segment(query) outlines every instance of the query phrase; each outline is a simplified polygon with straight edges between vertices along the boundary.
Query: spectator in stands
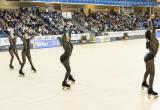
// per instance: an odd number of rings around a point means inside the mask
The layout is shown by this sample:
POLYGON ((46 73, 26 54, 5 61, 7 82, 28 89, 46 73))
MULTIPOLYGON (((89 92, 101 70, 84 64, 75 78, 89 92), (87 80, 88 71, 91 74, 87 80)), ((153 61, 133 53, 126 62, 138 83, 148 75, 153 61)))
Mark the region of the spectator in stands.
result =
MULTIPOLYGON (((25 27, 31 27, 36 30, 37 34, 46 35, 53 35, 62 34, 64 25, 62 23, 63 18, 61 14, 61 12, 53 11, 55 12, 49 12, 51 11, 46 12, 44 11, 40 12, 38 7, 34 6, 32 8, 28 8, 20 7, 20 9, 18 10, 0 10, 0 26, 14 27, 19 25, 19 26, 23 25, 25 27)), ((83 31, 77 30, 76 29, 78 28, 75 28, 74 33, 78 33, 83 31)), ((30 32, 32 33, 31 29, 30 32)))
MULTIPOLYGON (((102 33, 100 32, 109 31, 121 31, 138 30, 143 30, 148 28, 147 19, 147 18, 146 14, 138 14, 122 15, 117 13, 113 10, 110 10, 112 11, 108 14, 104 13, 99 13, 93 12, 86 16, 85 13, 74 13, 74 15, 79 23, 86 28, 90 30, 95 32, 98 35, 102 33)), ((157 19, 156 22, 157 26, 155 27, 159 28, 160 26, 160 18, 158 17, 155 18, 157 19)))

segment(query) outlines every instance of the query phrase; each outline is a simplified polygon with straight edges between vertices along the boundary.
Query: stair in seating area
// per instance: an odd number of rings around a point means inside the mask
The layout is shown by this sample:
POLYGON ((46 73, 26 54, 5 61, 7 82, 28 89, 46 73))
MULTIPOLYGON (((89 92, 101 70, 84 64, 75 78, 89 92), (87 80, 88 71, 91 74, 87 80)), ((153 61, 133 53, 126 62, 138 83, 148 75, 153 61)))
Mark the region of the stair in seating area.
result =
POLYGON ((75 17, 73 15, 72 23, 77 27, 83 31, 84 33, 88 33, 90 31, 87 29, 83 26, 81 26, 81 24, 77 21, 75 17))

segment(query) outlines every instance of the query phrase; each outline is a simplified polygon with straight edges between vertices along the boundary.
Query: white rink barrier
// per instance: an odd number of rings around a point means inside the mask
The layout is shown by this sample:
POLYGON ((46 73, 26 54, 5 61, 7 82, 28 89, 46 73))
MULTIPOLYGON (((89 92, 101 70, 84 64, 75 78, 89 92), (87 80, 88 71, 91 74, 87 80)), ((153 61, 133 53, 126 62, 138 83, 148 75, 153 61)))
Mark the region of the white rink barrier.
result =
POLYGON ((145 35, 146 30, 138 30, 136 31, 126 31, 112 32, 104 32, 104 35, 107 35, 111 38, 122 38, 124 35, 124 33, 128 33, 128 36, 141 36, 145 35))
POLYGON ((107 36, 96 36, 96 41, 97 43, 108 42, 110 41, 110 37, 106 35, 107 36))
MULTIPOLYGON (((62 37, 62 35, 52 35, 44 36, 40 35, 42 36, 36 36, 35 35, 34 40, 50 40, 54 39, 54 40, 62 37)), ((85 33, 81 34, 72 34, 71 36, 71 40, 77 40, 77 41, 81 40, 82 35, 83 36, 86 36, 87 40, 91 39, 90 38, 90 33, 85 33)))
MULTIPOLYGON (((32 39, 31 43, 32 43, 34 47, 32 48, 45 48, 57 46, 60 46, 60 42, 59 42, 58 38, 60 38, 63 36, 61 35, 51 35, 45 36, 39 35, 41 36, 36 36, 32 39)), ((96 42, 106 42, 111 40, 109 39, 116 38, 122 38, 124 37, 124 33, 128 33, 128 36, 141 36, 145 35, 146 30, 139 30, 135 31, 128 31, 112 32, 104 32, 104 35, 102 36, 96 36, 96 42)), ((86 37, 89 42, 90 38, 90 33, 85 33, 81 34, 72 34, 71 41, 76 41, 77 43, 81 40, 82 36, 86 36, 86 37)), ((10 45, 9 40, 8 42, 8 38, 0 38, 0 46, 3 46, 10 45)), ((20 38, 17 38, 17 44, 22 44, 22 42, 20 38)), ((159 31, 160 33, 160 30, 157 30, 157 35, 158 33, 159 31)))
MULTIPOLYGON (((61 46, 59 39, 60 37, 61 39, 62 35, 51 35, 47 36, 34 36, 36 37, 32 40, 33 48, 48 48, 57 47, 61 46)), ((87 40, 91 39, 90 38, 90 34, 88 33, 84 33, 82 34, 72 34, 71 37, 71 41, 80 41, 82 37, 82 36, 86 36, 87 40)))
MULTIPOLYGON (((38 48, 42 46, 43 47, 45 46, 46 48, 49 44, 49 48, 50 46, 54 46, 54 42, 55 44, 55 46, 59 46, 58 39, 59 38, 63 37, 61 36, 63 35, 51 35, 45 36, 39 35, 41 36, 36 36, 32 39, 31 43, 35 46, 38 46, 38 48)), ((72 34, 71 40, 76 41, 80 41, 82 36, 86 36, 87 40, 91 39, 90 38, 90 33, 84 33, 82 34, 72 34)), ((9 41, 7 37, 3 38, 0 38, 0 46, 5 46, 10 45, 9 41)), ((17 43, 18 45, 22 44, 22 42, 20 38, 17 38, 17 43)))
POLYGON ((86 36, 87 40, 90 40, 90 33, 85 33, 81 34, 72 34, 71 39, 72 40, 76 41, 80 41, 82 37, 82 36, 86 36))

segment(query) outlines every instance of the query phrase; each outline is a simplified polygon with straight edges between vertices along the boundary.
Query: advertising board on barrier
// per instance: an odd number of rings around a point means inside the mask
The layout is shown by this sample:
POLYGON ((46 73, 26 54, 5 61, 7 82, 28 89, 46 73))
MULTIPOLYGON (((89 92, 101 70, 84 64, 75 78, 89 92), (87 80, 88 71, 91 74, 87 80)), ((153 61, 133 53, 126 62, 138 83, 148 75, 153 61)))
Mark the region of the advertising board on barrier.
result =
MULTIPOLYGON (((41 36, 36 36, 31 40, 31 44, 33 44, 33 48, 47 48, 60 46, 60 43, 59 38, 63 37, 61 36, 63 35, 51 35, 45 36, 39 35, 41 36)), ((90 34, 88 33, 84 33, 82 34, 72 34, 71 41, 72 42, 79 43, 80 39, 81 41, 82 36, 86 36, 87 40, 90 40, 90 34)), ((10 45, 8 38, 0 38, 0 46, 6 46, 10 45)), ((18 36, 17 41, 18 46, 20 44, 22 44, 22 42, 20 38, 18 36)))
POLYGON ((128 33, 128 36, 138 36, 145 35, 146 30, 139 30, 135 31, 125 31, 123 32, 128 33))
POLYGON ((37 39, 41 40, 44 39, 42 40, 48 39, 46 40, 54 39, 58 39, 56 38, 63 36, 61 35, 49 35, 45 36, 39 35, 41 36, 35 36, 33 40, 36 39, 37 41, 37 39))
POLYGON ((159 30, 156 34, 156 37, 160 39, 160 32, 159 30))
MULTIPOLYGON (((54 40, 55 41, 58 40, 57 42, 59 41, 58 39, 62 37, 62 35, 52 35, 44 36, 40 35, 42 36, 35 36, 33 40, 31 41, 35 46, 36 44, 34 43, 38 43, 39 46, 40 44, 39 43, 41 40, 44 44, 42 45, 49 45, 47 44, 46 44, 46 40, 52 40, 50 41, 54 40)), ((82 36, 86 36, 87 40, 90 40, 90 34, 88 33, 85 33, 81 34, 72 34, 71 37, 71 42, 74 43, 72 42, 77 43, 79 43, 80 39, 81 41, 82 36)))
MULTIPOLYGON (((5 46, 10 45, 9 41, 7 37, 3 38, 0 38, 0 46, 5 46)), ((18 36, 16 44, 17 42, 18 45, 22 44, 22 42, 20 38, 18 36)))
POLYGON ((110 39, 108 35, 104 35, 106 36, 96 36, 96 41, 97 43, 108 42, 110 41, 110 39))
POLYGON ((107 33, 110 38, 122 38, 124 35, 124 33, 128 33, 128 36, 140 36, 145 35, 146 30, 139 30, 135 31, 125 31, 111 32, 104 32, 105 35, 107 33))
POLYGON ((86 36, 87 40, 91 39, 90 38, 90 34, 88 33, 84 33, 82 34, 72 34, 71 36, 71 40, 80 41, 82 37, 82 36, 86 36))
MULTIPOLYGON (((35 40, 40 39, 38 40, 43 40, 47 39, 48 40, 60 38, 63 36, 61 35, 52 35, 44 36, 40 35, 42 36, 35 36, 34 38, 35 40)), ((90 37, 90 34, 88 33, 84 33, 82 34, 72 34, 71 36, 71 40, 81 40, 82 35, 83 36, 87 36, 86 37, 88 41, 90 37)))
POLYGON ((159 40, 160 38, 160 29, 157 29, 156 32, 156 36, 159 40))
POLYGON ((33 43, 33 48, 37 48, 35 49, 41 48, 45 48, 58 47, 60 46, 60 43, 58 39, 54 40, 56 39, 49 40, 45 39, 47 40, 34 40, 33 43))

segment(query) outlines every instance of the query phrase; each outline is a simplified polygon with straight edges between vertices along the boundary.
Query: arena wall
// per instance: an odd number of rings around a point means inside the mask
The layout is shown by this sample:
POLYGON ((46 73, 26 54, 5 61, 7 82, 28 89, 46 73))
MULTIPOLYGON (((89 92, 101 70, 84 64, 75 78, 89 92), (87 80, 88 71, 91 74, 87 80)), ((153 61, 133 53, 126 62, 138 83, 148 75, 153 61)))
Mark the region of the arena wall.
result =
MULTIPOLYGON (((69 11, 79 11, 82 7, 84 11, 87 15, 90 8, 92 12, 108 12, 113 9, 117 12, 120 13, 122 13, 123 9, 127 7, 113 6, 96 5, 86 4, 88 5, 76 4, 66 4, 60 3, 62 4, 58 3, 45 3, 35 2, 31 2, 15 1, 8 1, 2 0, 4 1, 0 1, 0 9, 17 9, 21 6, 26 7, 30 7, 34 5, 39 6, 41 10, 45 10, 47 8, 52 6, 55 9, 53 10, 69 11)), ((130 8, 131 12, 134 8, 134 12, 146 12, 148 11, 149 13, 149 9, 146 8, 148 7, 129 7, 128 6, 128 10, 130 8)), ((159 13, 160 13, 159 8, 156 8, 156 12, 159 13)))

